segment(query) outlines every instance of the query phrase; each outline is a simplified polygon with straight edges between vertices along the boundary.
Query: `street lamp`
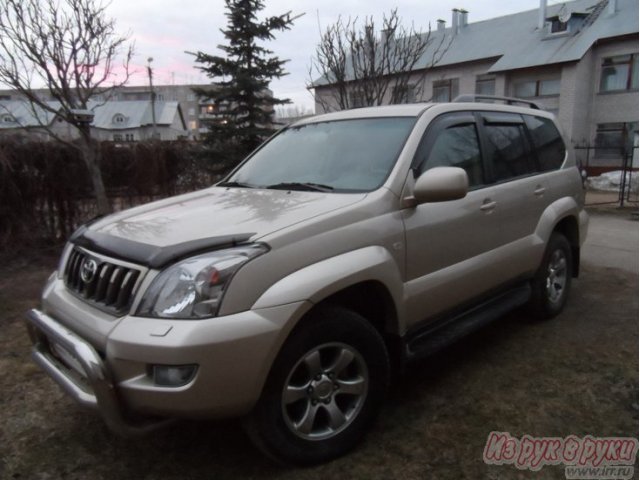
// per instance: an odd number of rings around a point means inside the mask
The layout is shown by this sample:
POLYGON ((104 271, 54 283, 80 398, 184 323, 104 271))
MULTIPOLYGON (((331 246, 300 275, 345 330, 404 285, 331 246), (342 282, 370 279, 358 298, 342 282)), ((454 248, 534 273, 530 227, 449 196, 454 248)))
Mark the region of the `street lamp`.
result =
POLYGON ((152 80, 153 74, 151 66, 151 62, 153 61, 153 57, 150 57, 147 59, 148 63, 147 68, 149 80, 151 100, 152 118, 152 138, 157 140, 158 136, 156 121, 155 102, 156 96, 153 88, 153 84, 152 80))

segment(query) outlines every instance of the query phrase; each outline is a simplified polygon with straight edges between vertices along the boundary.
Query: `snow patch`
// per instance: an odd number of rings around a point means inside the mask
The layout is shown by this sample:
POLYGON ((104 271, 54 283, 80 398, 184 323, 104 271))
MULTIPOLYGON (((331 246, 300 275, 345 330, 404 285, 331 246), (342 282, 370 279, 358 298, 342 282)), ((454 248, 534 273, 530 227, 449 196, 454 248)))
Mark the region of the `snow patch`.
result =
MULTIPOLYGON (((622 171, 618 170, 604 173, 596 177, 589 177, 587 180, 587 184, 589 188, 595 190, 616 192, 620 190, 623 176, 622 175, 622 171)), ((625 184, 629 189, 629 185, 632 192, 637 193, 638 191, 638 172, 633 172, 627 171, 625 184)))

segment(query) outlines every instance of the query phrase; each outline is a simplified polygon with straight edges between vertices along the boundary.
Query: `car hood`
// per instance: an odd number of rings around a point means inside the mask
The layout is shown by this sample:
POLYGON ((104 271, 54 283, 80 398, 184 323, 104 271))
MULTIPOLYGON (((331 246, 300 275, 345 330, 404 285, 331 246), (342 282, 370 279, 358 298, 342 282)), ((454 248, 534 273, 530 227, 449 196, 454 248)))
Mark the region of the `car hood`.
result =
POLYGON ((217 237, 227 237, 242 236, 256 240, 264 236, 308 219, 351 205, 365 198, 366 194, 348 194, 257 189, 214 187, 208 189, 163 200, 108 216, 92 224, 88 229, 102 236, 106 235, 156 247, 164 247, 217 237))

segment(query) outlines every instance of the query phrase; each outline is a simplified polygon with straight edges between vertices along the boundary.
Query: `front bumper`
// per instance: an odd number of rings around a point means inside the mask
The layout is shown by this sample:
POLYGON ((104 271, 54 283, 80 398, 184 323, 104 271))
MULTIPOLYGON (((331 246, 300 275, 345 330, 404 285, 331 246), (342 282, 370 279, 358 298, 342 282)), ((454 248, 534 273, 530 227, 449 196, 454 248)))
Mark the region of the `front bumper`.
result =
POLYGON ((59 313, 54 316, 35 309, 27 312, 28 328, 33 344, 33 359, 79 404, 98 410, 110 429, 124 436, 143 434, 167 424, 175 418, 222 418, 247 414, 258 399, 272 363, 291 328, 309 308, 307 301, 293 304, 248 311, 225 317, 194 321, 175 321, 170 329, 163 326, 168 322, 136 317, 125 317, 114 326, 106 338, 106 343, 98 346, 66 327, 59 313), (198 365, 197 375, 187 385, 176 387, 156 386, 149 374, 149 367, 156 364, 174 365, 189 364, 198 365), (169 332, 158 337, 158 326, 169 332))
POLYGON ((143 434, 165 425, 172 420, 167 420, 138 424, 126 420, 116 393, 114 383, 107 368, 99 355, 92 346, 47 315, 37 310, 30 310, 27 314, 29 334, 34 345, 32 353, 33 360, 61 386, 65 392, 80 404, 86 407, 99 410, 105 422, 110 429, 124 436, 143 434), (68 355, 68 366, 54 354, 54 345, 64 350, 57 350, 68 355))

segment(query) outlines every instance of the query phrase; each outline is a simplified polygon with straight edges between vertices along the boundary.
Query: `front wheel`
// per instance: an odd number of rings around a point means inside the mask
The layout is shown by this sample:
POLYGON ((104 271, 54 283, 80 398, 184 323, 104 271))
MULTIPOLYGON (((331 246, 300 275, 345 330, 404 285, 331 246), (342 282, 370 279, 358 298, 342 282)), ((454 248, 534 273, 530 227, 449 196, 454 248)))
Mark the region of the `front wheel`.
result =
POLYGON ((565 236, 554 232, 550 238, 541 265, 532 282, 532 295, 529 306, 536 318, 547 319, 557 316, 563 309, 566 303, 571 285, 572 273, 572 258, 571 247, 565 236))
POLYGON ((262 396, 252 414, 246 419, 245 426, 254 443, 269 456, 284 464, 309 465, 329 460, 345 453, 357 444, 372 422, 384 397, 389 380, 389 362, 384 342, 373 326, 356 313, 339 307, 324 307, 312 313, 298 325, 284 345, 273 366, 262 396))

